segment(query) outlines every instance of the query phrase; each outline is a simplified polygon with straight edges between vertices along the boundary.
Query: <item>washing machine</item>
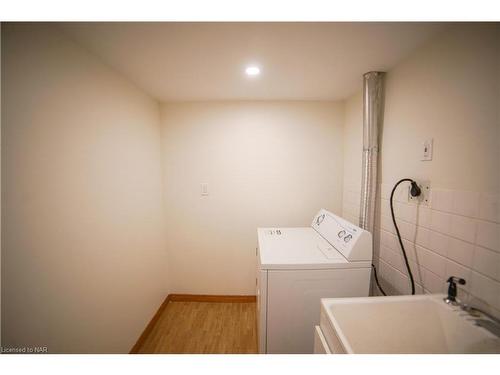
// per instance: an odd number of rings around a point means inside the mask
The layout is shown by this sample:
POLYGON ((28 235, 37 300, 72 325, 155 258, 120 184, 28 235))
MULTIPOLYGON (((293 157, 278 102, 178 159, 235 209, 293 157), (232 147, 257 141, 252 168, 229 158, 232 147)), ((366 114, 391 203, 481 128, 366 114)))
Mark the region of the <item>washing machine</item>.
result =
POLYGON ((257 267, 257 314, 259 353, 313 353, 314 345, 314 328, 319 323, 320 309, 320 298, 335 297, 361 297, 369 295, 369 290, 372 256, 372 238, 370 233, 322 208, 314 218, 310 227, 288 228, 258 228, 257 267))

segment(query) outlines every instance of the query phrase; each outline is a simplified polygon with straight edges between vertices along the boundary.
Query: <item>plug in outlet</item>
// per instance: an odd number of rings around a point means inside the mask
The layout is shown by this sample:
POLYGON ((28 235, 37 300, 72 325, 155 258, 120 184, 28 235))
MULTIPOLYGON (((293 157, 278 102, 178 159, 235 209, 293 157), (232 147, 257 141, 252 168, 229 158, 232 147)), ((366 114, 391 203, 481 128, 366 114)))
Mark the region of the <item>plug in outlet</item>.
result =
POLYGON ((430 181, 424 180, 415 180, 415 181, 420 188, 421 190, 421 194, 422 195, 415 197, 410 194, 410 185, 408 185, 408 202, 410 202, 421 205, 428 206, 430 201, 431 187, 430 181))

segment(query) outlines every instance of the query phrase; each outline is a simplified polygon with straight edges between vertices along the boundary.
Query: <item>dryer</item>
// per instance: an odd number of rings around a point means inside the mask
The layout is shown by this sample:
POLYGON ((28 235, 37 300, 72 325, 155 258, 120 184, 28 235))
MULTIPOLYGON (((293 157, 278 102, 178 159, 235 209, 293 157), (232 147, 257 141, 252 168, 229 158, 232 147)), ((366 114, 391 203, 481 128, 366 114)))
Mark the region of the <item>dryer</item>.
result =
POLYGON ((320 315, 320 299, 330 297, 363 297, 369 294, 372 254, 372 237, 370 233, 326 210, 322 209, 314 218, 310 227, 294 228, 258 228, 257 267, 257 308, 259 353, 313 353, 314 343, 314 330, 320 315))

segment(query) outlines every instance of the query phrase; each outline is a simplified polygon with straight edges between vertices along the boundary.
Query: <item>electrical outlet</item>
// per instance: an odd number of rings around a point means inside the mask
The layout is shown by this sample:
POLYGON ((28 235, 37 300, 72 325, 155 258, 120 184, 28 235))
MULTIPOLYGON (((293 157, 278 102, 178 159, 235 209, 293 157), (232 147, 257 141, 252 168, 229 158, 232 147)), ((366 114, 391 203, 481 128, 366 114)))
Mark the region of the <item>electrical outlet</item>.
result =
POLYGON ((410 183, 408 186, 408 202, 410 202, 421 205, 428 206, 430 202, 431 190, 431 186, 430 181, 426 180, 415 180, 418 186, 420 187, 421 191, 421 195, 417 197, 413 197, 410 193, 410 183))

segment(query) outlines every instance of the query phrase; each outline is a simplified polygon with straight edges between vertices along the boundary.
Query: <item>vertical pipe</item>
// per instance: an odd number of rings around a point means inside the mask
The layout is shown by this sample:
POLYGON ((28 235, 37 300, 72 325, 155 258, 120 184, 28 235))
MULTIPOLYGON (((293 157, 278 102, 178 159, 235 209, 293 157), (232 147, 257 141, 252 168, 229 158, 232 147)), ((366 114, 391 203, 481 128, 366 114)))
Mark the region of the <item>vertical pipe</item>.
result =
POLYGON ((363 146, 362 169, 362 179, 360 209, 359 226, 373 234, 374 227, 375 207, 375 202, 377 186, 377 176, 378 154, 379 147, 378 142, 378 135, 381 127, 383 116, 383 78, 385 73, 372 71, 364 74, 363 79, 363 146))

